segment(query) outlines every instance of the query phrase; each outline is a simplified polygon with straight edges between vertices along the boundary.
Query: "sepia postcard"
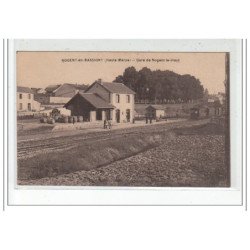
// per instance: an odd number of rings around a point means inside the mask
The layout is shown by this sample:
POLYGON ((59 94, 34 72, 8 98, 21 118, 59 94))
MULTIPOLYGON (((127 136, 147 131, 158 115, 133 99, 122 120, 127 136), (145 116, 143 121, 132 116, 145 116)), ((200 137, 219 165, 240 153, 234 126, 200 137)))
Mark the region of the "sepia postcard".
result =
MULTIPOLYGON (((16 128, 16 166, 15 175, 16 187, 65 187, 158 188, 230 188, 236 185, 231 159, 232 141, 230 129, 235 123, 230 121, 233 108, 230 104, 232 89, 232 84, 236 84, 232 66, 232 53, 228 50, 206 50, 201 48, 185 50, 180 46, 180 50, 126 50, 115 49, 103 50, 100 45, 97 50, 57 49, 38 50, 28 49, 15 49, 15 104, 16 128)), ((32 43, 42 44, 41 39, 32 43)), ((193 39, 193 45, 198 44, 193 39)))

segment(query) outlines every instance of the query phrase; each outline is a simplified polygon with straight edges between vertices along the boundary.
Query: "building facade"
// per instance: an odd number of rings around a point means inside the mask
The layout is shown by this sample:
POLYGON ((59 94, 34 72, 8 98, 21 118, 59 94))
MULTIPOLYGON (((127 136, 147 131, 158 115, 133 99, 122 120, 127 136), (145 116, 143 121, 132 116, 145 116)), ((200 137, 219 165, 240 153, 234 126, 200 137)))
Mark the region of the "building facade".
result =
POLYGON ((82 116, 84 121, 94 122, 97 121, 111 120, 111 115, 114 108, 114 106, 108 103, 99 96, 98 94, 94 93, 78 93, 63 107, 65 107, 71 111, 71 115, 74 116, 82 116))
POLYGON ((86 85, 82 84, 76 84, 64 83, 66 84, 50 85, 45 89, 46 93, 46 95, 56 97, 66 97, 71 98, 77 93, 80 91, 84 91, 87 87, 86 85))
POLYGON ((17 90, 16 103, 17 112, 25 112, 29 111, 30 112, 39 111, 40 109, 40 103, 34 100, 34 94, 33 92, 30 88, 26 87, 17 86, 17 90))
POLYGON ((100 79, 91 85, 86 89, 84 93, 80 92, 73 97, 65 106, 66 108, 71 110, 71 115, 79 115, 84 116, 85 120, 93 121, 100 120, 110 120, 115 123, 129 122, 133 122, 134 114, 134 97, 135 93, 125 85, 121 83, 116 83, 102 82, 100 79))
POLYGON ((135 92, 130 89, 125 85, 121 83, 109 82, 103 82, 100 78, 99 80, 95 82, 91 85, 88 88, 85 92, 88 93, 95 93, 97 94, 107 102, 114 106, 114 108, 111 113, 110 116, 110 120, 117 123, 129 122, 133 122, 134 114, 134 104, 135 92))
POLYGON ((39 91, 38 92, 36 88, 34 94, 34 99, 44 105, 53 104, 65 104, 76 94, 80 91, 83 92, 87 87, 86 85, 82 84, 74 84, 64 83, 66 84, 56 85, 49 85, 49 86, 45 88, 44 92, 39 91))
POLYGON ((165 107, 160 105, 148 105, 150 106, 146 107, 145 116, 149 118, 158 119, 166 116, 165 107))

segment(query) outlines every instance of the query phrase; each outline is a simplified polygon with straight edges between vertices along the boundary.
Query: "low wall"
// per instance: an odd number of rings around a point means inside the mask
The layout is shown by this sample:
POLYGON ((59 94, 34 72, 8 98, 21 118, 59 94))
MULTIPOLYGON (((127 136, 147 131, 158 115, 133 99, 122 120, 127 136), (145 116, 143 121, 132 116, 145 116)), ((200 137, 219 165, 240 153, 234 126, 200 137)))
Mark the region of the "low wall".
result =
POLYGON ((54 103, 60 103, 65 104, 72 98, 70 97, 49 97, 49 103, 53 104, 54 103))
POLYGON ((64 104, 68 102, 71 98, 72 97, 55 97, 47 95, 41 94, 37 94, 34 96, 34 100, 35 100, 42 104, 60 104, 58 103, 64 104))

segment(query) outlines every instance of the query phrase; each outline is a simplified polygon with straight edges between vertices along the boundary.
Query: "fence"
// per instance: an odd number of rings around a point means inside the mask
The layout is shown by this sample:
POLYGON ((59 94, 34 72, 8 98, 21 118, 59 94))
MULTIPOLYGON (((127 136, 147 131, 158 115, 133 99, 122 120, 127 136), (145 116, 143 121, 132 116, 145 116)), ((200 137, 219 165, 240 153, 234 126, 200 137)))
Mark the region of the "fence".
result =
POLYGON ((212 123, 219 124, 223 126, 225 125, 225 117, 221 116, 215 117, 217 116, 213 116, 212 118, 211 116, 210 122, 212 123))
POLYGON ((25 114, 21 115, 17 115, 17 120, 24 120, 33 119, 37 119, 42 117, 46 117, 48 115, 44 113, 38 113, 40 114, 36 114, 24 115, 25 114))

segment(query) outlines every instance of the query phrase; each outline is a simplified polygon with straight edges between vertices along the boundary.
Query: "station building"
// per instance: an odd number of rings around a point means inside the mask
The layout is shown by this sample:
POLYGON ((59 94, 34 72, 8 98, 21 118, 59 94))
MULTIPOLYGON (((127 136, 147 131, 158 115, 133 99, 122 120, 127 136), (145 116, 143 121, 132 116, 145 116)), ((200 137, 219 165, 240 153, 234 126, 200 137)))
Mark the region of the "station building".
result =
POLYGON ((71 115, 78 116, 83 116, 85 121, 89 121, 92 122, 97 121, 101 121, 106 119, 116 123, 132 122, 134 117, 134 100, 135 92, 122 83, 108 82, 104 82, 100 79, 96 81, 91 85, 83 92, 78 93, 66 103, 64 107, 71 110, 71 115))

